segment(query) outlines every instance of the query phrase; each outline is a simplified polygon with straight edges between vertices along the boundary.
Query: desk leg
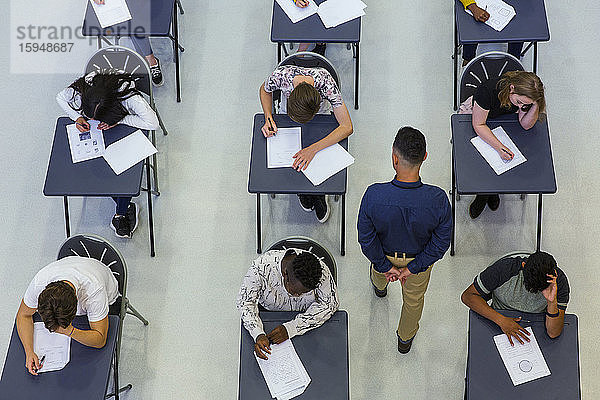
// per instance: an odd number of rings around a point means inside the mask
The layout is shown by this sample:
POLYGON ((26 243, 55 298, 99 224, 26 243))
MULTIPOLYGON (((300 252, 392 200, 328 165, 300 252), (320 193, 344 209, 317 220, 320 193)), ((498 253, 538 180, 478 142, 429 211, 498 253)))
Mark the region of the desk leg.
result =
POLYGON ((257 207, 256 211, 257 223, 257 253, 260 254, 262 253, 262 239, 261 218, 261 194, 257 192, 257 207))
POLYGON ((145 162, 146 162, 146 173, 147 195, 147 202, 148 210, 149 226, 150 248, 150 252, 151 258, 155 256, 154 228, 153 223, 152 195, 151 177, 150 164, 150 157, 148 157, 145 162))
POLYGON ((536 250, 538 251, 540 250, 541 240, 541 234, 542 214, 542 193, 538 194, 538 208, 537 229, 537 239, 536 250))
POLYGON ((115 400, 119 400, 119 390, 118 367, 118 361, 119 356, 116 350, 115 349, 114 362, 114 394, 115 400))
POLYGON ((345 256, 345 252, 346 230, 346 213, 345 194, 342 194, 341 199, 341 210, 342 214, 341 223, 341 256, 345 256))
POLYGON ((281 51, 282 53, 282 45, 279 41, 277 44, 277 63, 279 64, 281 62, 282 56, 281 51))
POLYGON ((64 209, 65 219, 66 235, 68 239, 70 236, 70 231, 69 212, 68 197, 66 196, 64 196, 64 209))
POLYGON ((358 42, 354 44, 356 50, 355 57, 355 105, 354 107, 357 111, 359 108, 359 44, 358 42))
POLYGON ((175 46, 174 47, 175 64, 176 72, 175 70, 176 76, 176 90, 177 102, 181 102, 181 94, 180 79, 179 56, 180 47, 179 43, 178 32, 178 16, 177 7, 173 7, 173 24, 174 42, 175 46))
POLYGON ((457 99, 458 96, 457 93, 458 87, 457 89, 458 84, 457 80, 458 80, 457 72, 458 68, 458 38, 456 24, 456 18, 454 18, 454 41, 453 64, 453 75, 454 79, 453 84, 453 105, 455 112, 458 108, 457 99))
POLYGON ((533 51, 533 72, 536 73, 537 73, 537 42, 534 42, 533 51))
POLYGON ((451 186, 452 208, 452 225, 451 244, 450 255, 453 256, 455 255, 455 239, 456 219, 455 214, 456 216, 456 195, 455 174, 453 158, 452 156, 452 182, 451 186))

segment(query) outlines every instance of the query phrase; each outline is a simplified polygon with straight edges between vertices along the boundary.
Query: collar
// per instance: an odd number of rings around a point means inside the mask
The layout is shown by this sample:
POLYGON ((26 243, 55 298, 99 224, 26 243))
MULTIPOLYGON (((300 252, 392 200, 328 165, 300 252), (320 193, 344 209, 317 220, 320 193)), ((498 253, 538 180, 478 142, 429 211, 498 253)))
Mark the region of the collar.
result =
POLYGON ((406 182, 400 181, 394 178, 391 182, 391 184, 397 187, 407 189, 414 189, 423 186, 423 184, 421 180, 421 178, 419 178, 419 180, 415 182, 406 182))

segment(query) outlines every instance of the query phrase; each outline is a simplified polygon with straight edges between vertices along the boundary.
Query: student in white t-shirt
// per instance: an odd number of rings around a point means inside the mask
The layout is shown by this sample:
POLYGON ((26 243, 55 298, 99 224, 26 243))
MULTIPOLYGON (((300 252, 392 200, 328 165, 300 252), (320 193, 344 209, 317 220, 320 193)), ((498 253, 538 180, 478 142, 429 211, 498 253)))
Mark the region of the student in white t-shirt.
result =
POLYGON ((101 348, 105 345, 107 337, 109 306, 115 303, 119 296, 117 282, 110 269, 104 263, 92 258, 72 256, 53 262, 40 270, 35 276, 25 292, 16 317, 17 330, 26 355, 26 367, 31 374, 36 375, 41 365, 33 349, 33 314, 37 311, 49 331, 66 335, 86 346, 101 348), (81 330, 70 325, 76 315, 87 315, 90 326, 90 330, 81 330))

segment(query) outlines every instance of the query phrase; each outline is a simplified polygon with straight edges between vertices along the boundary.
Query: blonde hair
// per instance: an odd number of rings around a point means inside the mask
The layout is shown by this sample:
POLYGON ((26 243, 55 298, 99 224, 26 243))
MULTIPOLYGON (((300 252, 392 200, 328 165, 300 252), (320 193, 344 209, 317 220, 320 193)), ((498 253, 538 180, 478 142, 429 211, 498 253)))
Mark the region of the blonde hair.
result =
POLYGON ((544 85, 538 76, 532 72, 520 71, 508 71, 503 74, 497 85, 499 90, 498 97, 503 108, 511 108, 511 103, 509 97, 511 93, 511 84, 514 88, 513 93, 518 95, 525 96, 537 103, 539 111, 539 115, 545 113, 546 106, 544 92, 544 85))

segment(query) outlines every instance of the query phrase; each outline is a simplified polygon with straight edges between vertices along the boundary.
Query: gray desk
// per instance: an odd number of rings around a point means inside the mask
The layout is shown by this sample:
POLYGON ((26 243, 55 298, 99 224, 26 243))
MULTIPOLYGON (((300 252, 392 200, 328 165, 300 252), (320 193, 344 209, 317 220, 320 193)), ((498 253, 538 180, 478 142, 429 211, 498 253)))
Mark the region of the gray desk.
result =
MULTIPOLYGON (((281 52, 283 48, 286 55, 288 55, 285 46, 285 42, 300 43, 345 43, 353 48, 353 56, 355 60, 355 109, 358 109, 359 73, 359 47, 361 28, 361 18, 357 18, 332 28, 325 28, 319 16, 315 14, 294 24, 276 1, 273 1, 273 8, 271 30, 271 41, 278 44, 278 63, 281 62, 282 56, 281 52)), ((317 5, 326 0, 313 0, 317 5)))
MULTIPOLYGON (((296 399, 303 400, 349 400, 348 327, 348 317, 346 311, 337 311, 331 318, 320 327, 292 339, 296 351, 311 379, 311 382, 304 393, 296 399)), ((271 398, 266 383, 253 354, 254 348, 254 341, 242 325, 241 330, 239 383, 238 400, 262 400, 271 398)), ((298 313, 292 312, 279 312, 265 311, 260 313, 266 333, 286 321, 290 320, 298 313)))
MULTIPOLYGON (((342 213, 341 232, 341 255, 345 255, 345 196, 347 184, 347 173, 345 168, 319 185, 315 187, 303 173, 290 168, 267 168, 266 153, 266 139, 263 135, 261 129, 265 122, 263 113, 254 115, 252 143, 249 173, 248 188, 248 193, 256 193, 257 197, 257 253, 262 253, 261 210, 261 193, 268 194, 293 194, 332 195, 341 196, 342 213)), ((272 116, 278 128, 300 126, 302 130, 302 147, 306 147, 326 136, 338 126, 338 122, 333 115, 317 115, 309 122, 305 124, 296 123, 283 113, 272 116)), ((347 150, 349 140, 345 139, 338 143, 347 150)))
MULTIPOLYGON (((37 376, 31 375, 25 368, 25 354, 17 332, 15 323, 12 334, 0 381, 0 395, 1 399, 20 400, 42 399, 47 400, 83 399, 90 400, 103 400, 106 395, 117 338, 119 316, 110 315, 107 342, 103 348, 99 349, 84 346, 72 339, 71 344, 70 360, 63 370, 54 372, 42 373, 37 376)), ((74 318, 73 325, 81 329, 90 329, 86 316, 74 318)))
POLYGON ((175 63, 177 103, 181 101, 179 58, 179 51, 184 52, 184 48, 179 44, 177 8, 183 15, 183 10, 178 0, 126 0, 132 16, 131 20, 105 28, 102 28, 90 2, 88 2, 82 28, 83 36, 97 36, 99 49, 102 44, 102 40, 108 41, 105 37, 114 37, 117 45, 121 37, 134 35, 138 37, 165 37, 171 39, 173 46, 173 55, 175 63))
POLYGON ((578 320, 576 315, 570 314, 565 315, 565 325, 562 333, 557 339, 551 339, 545 332, 545 314, 531 314, 512 311, 500 311, 503 315, 515 317, 521 316, 523 320, 528 320, 533 322, 521 322, 524 327, 531 326, 550 370, 552 375, 516 386, 513 385, 492 338, 502 332, 496 324, 470 310, 469 319, 469 329, 467 371, 465 393, 465 399, 476 400, 539 399, 550 400, 572 400, 581 399, 578 338, 578 320))
POLYGON ((484 23, 475 21, 473 17, 465 12, 462 4, 459 0, 455 0, 454 35, 454 109, 457 110, 458 62, 458 49, 461 44, 519 42, 531 42, 521 54, 522 57, 533 46, 533 72, 537 72, 537 42, 550 41, 550 35, 544 0, 530 0, 526 1, 516 0, 503 0, 515 8, 516 15, 502 31, 498 32, 484 23))
POLYGON ((494 171, 476 149, 469 140, 477 135, 472 128, 472 116, 468 114, 455 114, 451 116, 452 138, 452 197, 453 231, 451 245, 451 255, 455 254, 454 249, 456 221, 455 217, 456 203, 456 194, 538 194, 537 244, 536 249, 540 250, 542 214, 542 194, 549 194, 557 191, 547 119, 539 122, 527 132, 519 125, 517 113, 502 116, 486 122, 491 129, 501 125, 526 158, 526 162, 500 175, 496 175, 494 171))
MULTIPOLYGON (((68 196, 92 196, 103 197, 118 196, 123 197, 136 196, 140 194, 142 176, 144 162, 139 163, 117 176, 109 165, 102 157, 77 163, 72 162, 66 129, 66 125, 74 123, 69 117, 60 117, 57 121, 43 192, 45 196, 59 196, 63 197, 65 217, 66 235, 70 237, 70 232, 68 196)), ((103 132, 106 147, 111 144, 134 132, 137 128, 124 125, 118 125, 103 132)), ((151 193, 148 189, 148 195, 147 199, 148 209, 151 256, 155 255, 152 203, 151 193)), ((150 189, 150 161, 146 159, 146 180, 147 188, 150 189)))

